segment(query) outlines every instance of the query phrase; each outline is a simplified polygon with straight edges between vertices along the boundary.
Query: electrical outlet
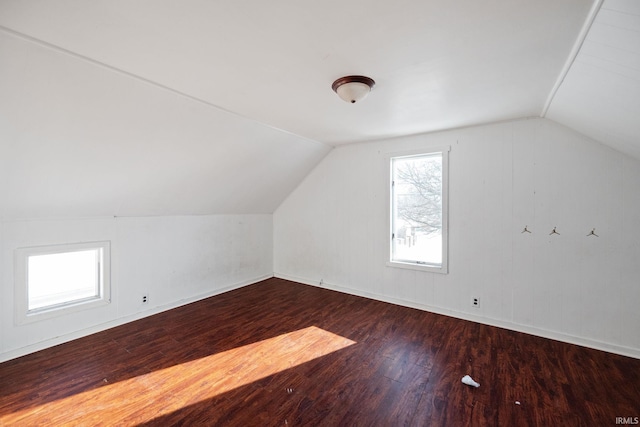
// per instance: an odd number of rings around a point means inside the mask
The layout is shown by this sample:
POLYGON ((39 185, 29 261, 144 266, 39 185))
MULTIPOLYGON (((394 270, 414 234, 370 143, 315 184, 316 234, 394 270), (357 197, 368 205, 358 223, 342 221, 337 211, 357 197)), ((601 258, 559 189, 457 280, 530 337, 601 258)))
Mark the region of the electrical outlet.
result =
POLYGON ((477 308, 481 307, 480 306, 480 298, 478 297, 472 297, 471 303, 472 307, 477 308))
POLYGON ((149 298, 148 295, 149 294, 143 294, 142 297, 142 303, 144 304, 148 303, 149 298))
POLYGON ((323 286, 324 281, 323 281, 322 277, 319 283, 319 286, 323 286))

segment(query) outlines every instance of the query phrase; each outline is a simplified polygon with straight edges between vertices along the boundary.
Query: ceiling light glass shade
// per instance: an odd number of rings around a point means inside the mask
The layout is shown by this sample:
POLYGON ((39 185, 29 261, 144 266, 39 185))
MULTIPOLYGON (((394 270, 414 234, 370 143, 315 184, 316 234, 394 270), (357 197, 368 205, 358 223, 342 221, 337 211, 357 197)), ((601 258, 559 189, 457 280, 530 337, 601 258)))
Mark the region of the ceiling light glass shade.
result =
POLYGON ((372 79, 364 76, 347 76, 336 80, 331 87, 339 96, 342 99, 346 102, 355 103, 363 99, 368 95, 375 83, 372 79))

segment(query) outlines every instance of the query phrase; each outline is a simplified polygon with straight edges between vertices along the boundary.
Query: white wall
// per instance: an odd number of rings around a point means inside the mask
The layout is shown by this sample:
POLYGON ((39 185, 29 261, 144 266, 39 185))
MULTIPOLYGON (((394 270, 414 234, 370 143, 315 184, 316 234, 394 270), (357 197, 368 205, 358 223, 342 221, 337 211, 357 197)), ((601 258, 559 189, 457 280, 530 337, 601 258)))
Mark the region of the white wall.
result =
POLYGON ((333 150, 274 213, 274 275, 317 285, 323 280, 325 286, 357 294, 634 356, 640 358, 640 310, 636 309, 640 296, 640 191, 640 163, 549 120, 533 119, 347 146, 333 150), (387 175, 385 157, 387 153, 450 144, 450 238, 448 275, 387 267, 387 175), (472 308, 471 297, 481 297, 481 308, 472 308), (586 237, 594 227, 599 237, 586 237), (555 226, 560 235, 548 235, 555 226), (521 232, 526 224, 533 233, 521 232))
POLYGON ((8 359, 212 295, 261 280, 272 276, 272 215, 233 215, 83 219, 14 221, 0 223, 0 361, 8 359), (102 240, 111 240, 112 278, 112 301, 109 305, 68 314, 41 322, 16 325, 14 319, 14 290, 13 273, 14 249, 23 247, 102 240), (150 301, 144 306, 141 302, 142 293, 148 293, 150 301))
MULTIPOLYGON (((5 317, 4 312, 7 305, 5 301, 5 294, 8 293, 3 290, 9 285, 5 286, 4 281, 4 263, 0 261, 0 307, 2 307, 2 312, 0 315, 0 354, 2 354, 5 346, 5 329, 4 325, 5 317)), ((0 252, 4 246, 3 227, 0 221, 0 252)), ((3 360, 1 357, 0 361, 3 360)), ((13 303, 12 308, 13 310, 13 303)))

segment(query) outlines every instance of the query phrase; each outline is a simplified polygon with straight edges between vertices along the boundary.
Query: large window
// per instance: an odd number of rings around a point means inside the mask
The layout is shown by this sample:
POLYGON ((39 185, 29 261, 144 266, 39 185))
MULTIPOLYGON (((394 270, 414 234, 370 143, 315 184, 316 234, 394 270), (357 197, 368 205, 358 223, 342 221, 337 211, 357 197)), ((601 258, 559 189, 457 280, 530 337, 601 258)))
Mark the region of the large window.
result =
POLYGON ((16 291, 18 312, 16 318, 19 323, 40 319, 96 305, 109 303, 110 289, 109 273, 110 269, 110 242, 93 242, 40 247, 22 248, 16 249, 16 291))
POLYGON ((448 148, 434 151, 408 154, 390 157, 390 227, 390 260, 389 265, 393 266, 447 273, 447 204, 448 148))

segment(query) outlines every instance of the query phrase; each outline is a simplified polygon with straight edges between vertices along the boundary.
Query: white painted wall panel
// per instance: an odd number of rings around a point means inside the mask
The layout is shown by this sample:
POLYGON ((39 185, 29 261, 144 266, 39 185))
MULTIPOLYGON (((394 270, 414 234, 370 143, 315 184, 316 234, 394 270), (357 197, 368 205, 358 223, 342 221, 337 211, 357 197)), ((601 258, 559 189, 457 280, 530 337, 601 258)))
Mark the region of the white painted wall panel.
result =
POLYGON ((14 221, 1 223, 0 234, 0 272, 1 334, 0 361, 142 317, 192 301, 272 276, 272 215, 217 215, 213 216, 196 216, 14 221), (14 297, 13 257, 15 248, 100 240, 111 240, 112 278, 112 303, 98 308, 68 314, 41 322, 18 325, 14 322, 14 297), (144 293, 149 294, 149 302, 142 305, 141 298, 144 293))
POLYGON ((611 276, 615 283, 619 282, 625 285, 621 290, 616 286, 611 286, 610 293, 618 293, 620 304, 616 309, 616 313, 620 318, 619 324, 621 329, 620 333, 627 339, 631 339, 631 345, 635 348, 640 348, 640 310, 638 310, 638 301, 640 301, 640 264, 639 260, 640 246, 640 239, 636 237, 640 226, 640 201, 638 195, 638 184, 640 180, 640 170, 632 159, 623 159, 621 166, 623 196, 620 201, 620 222, 612 227, 619 238, 619 244, 616 248, 609 247, 612 256, 617 257, 619 268, 618 273, 611 276), (626 197, 631 193, 636 197, 626 197), (635 280, 625 280, 631 277, 635 280))
MULTIPOLYGON (((3 308, 3 312, 0 316, 0 354, 3 354, 5 352, 6 342, 5 333, 9 326, 9 324, 5 322, 5 313, 3 308)), ((2 222, 0 222, 0 254, 2 254, 2 249, 4 246, 4 226, 2 222)), ((6 307, 5 302, 6 295, 5 297, 6 292, 0 291, 0 307, 6 307)), ((4 263, 0 261, 0 283, 3 283, 4 277, 4 263)))
POLYGON ((274 213, 274 274, 316 284, 324 278, 325 286, 465 318, 624 353, 640 356, 640 344, 632 326, 640 327, 638 316, 629 301, 638 301, 640 219, 640 163, 547 119, 533 119, 347 146, 334 149, 274 213), (386 267, 387 153, 450 144, 450 273, 445 275, 386 267), (481 297, 481 308, 471 307, 471 297, 481 297), (593 228, 600 237, 587 236, 593 228), (555 226, 560 235, 549 235, 555 226), (533 233, 521 233, 526 225, 533 233))

